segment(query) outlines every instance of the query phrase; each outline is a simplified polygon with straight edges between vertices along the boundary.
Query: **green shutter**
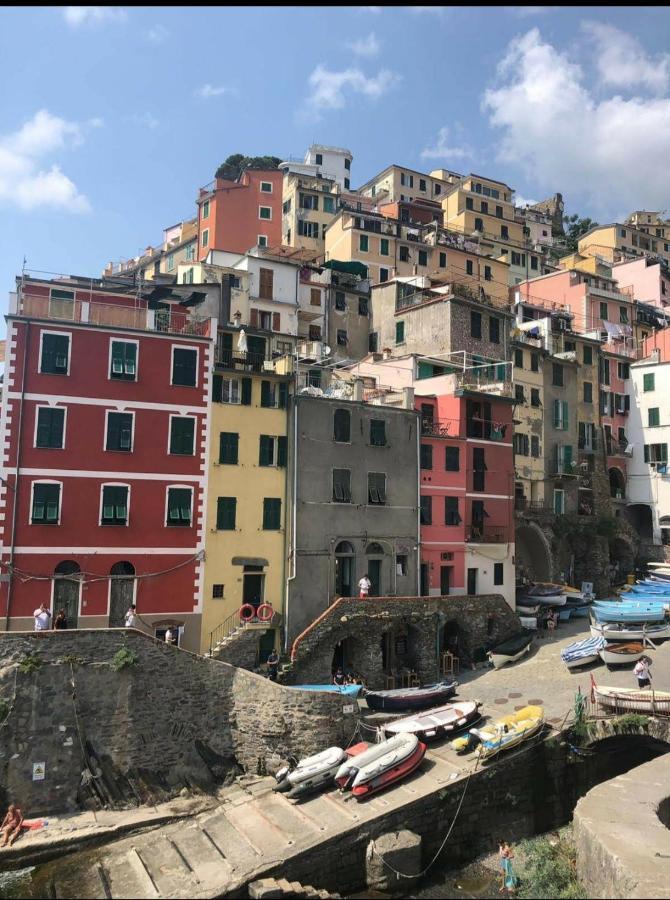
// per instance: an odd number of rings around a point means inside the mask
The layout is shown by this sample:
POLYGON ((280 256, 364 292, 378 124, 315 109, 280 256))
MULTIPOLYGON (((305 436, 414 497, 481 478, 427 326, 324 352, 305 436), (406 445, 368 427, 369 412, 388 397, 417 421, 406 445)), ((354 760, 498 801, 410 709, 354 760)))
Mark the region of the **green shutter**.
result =
POLYGON ((572 445, 566 445, 563 449, 563 472, 566 474, 571 474, 573 470, 571 465, 572 461, 572 445))
POLYGON ((395 331, 395 340, 396 344, 400 344, 404 342, 405 338, 404 327, 404 321, 396 322, 395 331))
POLYGON ((279 408, 283 409, 287 409, 288 397, 288 384, 285 382, 280 382, 278 386, 279 394, 279 408))
POLYGON ((553 404, 553 426, 556 430, 560 427, 561 405, 561 401, 557 399, 554 399, 553 404))
POLYGON ((52 524, 56 524, 58 520, 58 514, 60 495, 60 485, 56 484, 35 484, 33 491, 33 503, 31 520, 33 523, 52 524))
POLYGON ((228 497, 219 497, 217 501, 217 530, 235 530, 236 510, 236 498, 228 497))
POLYGON ((279 530, 281 526, 281 499, 273 498, 264 498, 263 503, 263 530, 279 530))
POLYGON ((238 464, 238 447, 239 437, 238 433, 234 433, 220 432, 220 445, 219 462, 225 464, 238 464))
POLYGON ((278 439, 278 446, 277 465, 280 467, 285 467, 287 463, 287 438, 279 436, 278 439))
POLYGON ((194 429, 195 421, 191 418, 172 417, 171 422, 170 449, 170 454, 188 455, 192 455, 194 447, 194 429))
POLYGON ((569 430, 569 418, 568 401, 562 401, 562 430, 569 430))
POLYGON ((272 464, 274 438, 270 436, 260 435, 259 450, 259 466, 271 466, 272 464))
POLYGON ((261 407, 267 408, 272 406, 271 393, 271 386, 269 381, 263 380, 261 383, 261 407))
POLYGON ((197 358, 197 352, 195 349, 177 348, 173 348, 173 363, 172 384, 183 386, 196 386, 197 382, 196 364, 197 358))
POLYGON ((655 388, 655 373, 647 373, 643 375, 643 389, 646 393, 648 391, 653 391, 655 388))
POLYGON ((168 494, 168 525, 174 525, 187 526, 191 524, 191 504, 192 494, 190 490, 178 488, 170 488, 168 494))
POLYGON ((37 448, 62 448, 63 444, 63 435, 65 411, 61 408, 40 408, 37 413, 38 419, 36 441, 37 448))
POLYGON ((242 386, 241 393, 241 405, 251 405, 252 391, 252 378, 241 378, 241 385, 242 386))
POLYGON ((223 379, 221 375, 214 374, 212 381, 212 400, 215 402, 222 402, 222 395, 223 379))

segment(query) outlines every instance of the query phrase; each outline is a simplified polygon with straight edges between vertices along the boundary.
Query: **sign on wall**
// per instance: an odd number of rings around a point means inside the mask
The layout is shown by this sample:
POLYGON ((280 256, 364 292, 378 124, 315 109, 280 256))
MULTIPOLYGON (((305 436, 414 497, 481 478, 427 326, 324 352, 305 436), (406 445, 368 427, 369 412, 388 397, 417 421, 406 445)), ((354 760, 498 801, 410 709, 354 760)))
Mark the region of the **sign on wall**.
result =
POLYGON ((33 764, 33 768, 32 781, 40 781, 45 780, 45 770, 46 766, 45 762, 38 762, 33 764))

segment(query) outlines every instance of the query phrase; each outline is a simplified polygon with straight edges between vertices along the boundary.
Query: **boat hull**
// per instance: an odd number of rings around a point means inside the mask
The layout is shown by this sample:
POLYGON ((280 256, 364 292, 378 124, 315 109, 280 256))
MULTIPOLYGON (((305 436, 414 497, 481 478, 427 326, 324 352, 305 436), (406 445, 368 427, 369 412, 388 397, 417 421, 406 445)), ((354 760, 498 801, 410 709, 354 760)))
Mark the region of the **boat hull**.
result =
POLYGON ((593 685, 593 690, 595 699, 599 706, 605 709, 623 713, 643 713, 658 715, 670 716, 670 693, 660 691, 625 689, 593 685))
POLYGON ((368 749, 343 763, 335 774, 335 781, 342 791, 359 788, 357 796, 363 796, 388 786, 411 772, 422 760, 427 747, 413 734, 398 734, 378 744, 371 745, 368 749))
POLYGON ((643 655, 645 651, 644 644, 640 642, 632 642, 628 644, 624 643, 620 644, 610 644, 599 651, 600 658, 608 665, 613 666, 627 665, 640 659, 643 655))
POLYGON ((568 669, 574 669, 600 660, 599 653, 606 645, 605 639, 599 636, 573 643, 564 649, 561 654, 561 658, 568 669))
POLYGON ((534 735, 539 733, 544 725, 544 712, 542 707, 525 707, 525 708, 482 729, 471 729, 470 733, 481 740, 476 752, 478 759, 486 760, 496 756, 500 753, 517 746, 534 735), (503 729, 506 725, 509 730, 506 733, 503 729))
POLYGON ((382 727, 387 736, 403 733, 415 734, 420 740, 424 742, 452 735, 475 724, 481 717, 478 704, 474 702, 467 702, 459 704, 449 704, 445 706, 431 709, 420 715, 406 717, 386 724, 382 727))
POLYGON ((413 688, 384 691, 368 692, 365 696, 366 702, 371 709, 382 711, 422 710, 441 705, 455 695, 458 682, 454 681, 449 683, 445 682, 438 685, 430 685, 423 688, 413 688))
POLYGON ((427 747, 425 743, 419 742, 415 751, 401 763, 385 771, 379 775, 370 778, 364 777, 364 773, 360 772, 352 788, 352 794, 359 801, 363 800, 369 796, 390 787, 415 771, 421 763, 425 755, 427 747))
POLYGON ((670 625, 661 625, 653 627, 633 624, 626 624, 603 623, 599 624, 591 624, 590 631, 593 636, 602 636, 608 641, 617 641, 640 640, 646 637, 653 641, 658 640, 662 640, 670 637, 670 625))
POLYGON ((517 661, 529 652, 532 641, 532 635, 524 636, 518 639, 512 639, 496 647, 489 651, 488 656, 496 670, 503 667, 503 666, 517 661))

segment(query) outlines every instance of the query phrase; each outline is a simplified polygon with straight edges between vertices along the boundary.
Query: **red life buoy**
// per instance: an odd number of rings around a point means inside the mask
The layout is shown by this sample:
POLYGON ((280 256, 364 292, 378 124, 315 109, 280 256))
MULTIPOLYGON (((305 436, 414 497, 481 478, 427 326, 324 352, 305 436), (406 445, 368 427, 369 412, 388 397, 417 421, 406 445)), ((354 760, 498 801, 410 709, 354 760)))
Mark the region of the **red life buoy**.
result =
POLYGON ((263 604, 258 607, 256 614, 259 621, 264 622, 269 622, 272 618, 274 614, 274 608, 269 604, 263 604))
POLYGON ((242 621, 251 621, 255 617, 256 611, 252 604, 247 603, 242 605, 239 611, 239 616, 242 621))

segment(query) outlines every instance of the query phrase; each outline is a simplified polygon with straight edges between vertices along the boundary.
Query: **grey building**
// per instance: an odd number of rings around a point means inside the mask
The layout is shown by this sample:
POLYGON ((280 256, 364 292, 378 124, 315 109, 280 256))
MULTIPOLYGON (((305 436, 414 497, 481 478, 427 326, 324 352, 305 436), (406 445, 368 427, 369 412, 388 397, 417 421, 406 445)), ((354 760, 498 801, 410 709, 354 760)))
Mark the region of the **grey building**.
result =
POLYGON ((363 402, 360 383, 352 400, 300 395, 290 399, 289 415, 288 550, 285 638, 290 642, 311 623, 339 596, 358 596, 358 580, 367 572, 372 582, 371 596, 416 596, 418 589, 419 504, 418 435, 418 414, 413 408, 413 392, 409 390, 390 396, 384 406, 363 402))
POLYGON ((327 310, 327 333, 326 342, 330 346, 332 358, 339 361, 360 359, 369 352, 369 318, 370 286, 369 281, 345 272, 333 271, 331 283, 328 289, 327 310))
POLYGON ((555 513, 573 513, 577 512, 578 488, 578 466, 577 371, 577 365, 574 352, 545 357, 543 362, 545 422, 544 452, 546 479, 553 492, 553 505, 555 513))

